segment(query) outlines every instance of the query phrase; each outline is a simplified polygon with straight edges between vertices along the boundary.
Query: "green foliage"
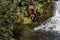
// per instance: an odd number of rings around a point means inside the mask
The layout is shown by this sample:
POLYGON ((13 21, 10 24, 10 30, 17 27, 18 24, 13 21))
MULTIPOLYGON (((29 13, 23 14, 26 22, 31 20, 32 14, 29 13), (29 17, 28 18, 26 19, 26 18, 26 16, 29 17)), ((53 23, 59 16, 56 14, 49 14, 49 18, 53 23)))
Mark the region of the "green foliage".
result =
POLYGON ((23 24, 27 24, 30 23, 31 19, 27 17, 24 17, 24 21, 23 24))
POLYGON ((14 28, 14 23, 16 20, 17 16, 15 15, 16 13, 15 14, 16 9, 15 11, 16 7, 16 4, 14 3, 12 4, 10 0, 0 0, 1 4, 0 2, 0 40, 15 40, 13 37, 14 35, 12 31, 14 28))
POLYGON ((43 12, 43 9, 41 8, 42 9, 38 9, 37 13, 38 11, 42 16, 43 12))
MULTIPOLYGON (((20 25, 20 26, 17 26, 17 29, 16 30, 19 30, 18 32, 21 32, 24 37, 29 37, 31 35, 32 36, 32 32, 30 31, 30 26, 29 23, 31 23, 31 18, 30 17, 28 17, 27 9, 26 8, 28 7, 25 5, 25 3, 29 3, 30 2, 30 0, 0 0, 0 40, 15 40, 15 38, 12 37, 16 35, 13 34, 13 31, 15 28, 16 25, 15 25, 15 23, 20 25), (18 7, 19 2, 21 2, 22 1, 22 5, 24 5, 18 9, 20 9, 19 12, 17 11, 18 10, 17 7, 18 7), (21 28, 21 25, 20 24, 22 24, 24 26, 24 29, 23 29, 24 31, 22 31, 18 29, 18 28, 21 28), (28 24, 28 26, 26 26, 28 24), (20 14, 18 15, 18 14, 20 14), (20 24, 19 23, 20 23, 20 24)), ((45 5, 41 3, 39 3, 40 0, 36 1, 37 2, 37 7, 38 7, 37 14, 38 16, 41 16, 43 14, 43 6, 45 5)), ((48 2, 50 2, 49 0, 48 2)), ((48 15, 50 15, 49 13, 48 15)), ((38 23, 38 22, 37 22, 38 23)), ((33 25, 33 24, 32 24, 33 25)), ((32 29, 31 29, 32 30, 32 29)), ((16 31, 15 32, 16 32, 16 31)), ((34 33, 33 34, 34 34, 34 33)))

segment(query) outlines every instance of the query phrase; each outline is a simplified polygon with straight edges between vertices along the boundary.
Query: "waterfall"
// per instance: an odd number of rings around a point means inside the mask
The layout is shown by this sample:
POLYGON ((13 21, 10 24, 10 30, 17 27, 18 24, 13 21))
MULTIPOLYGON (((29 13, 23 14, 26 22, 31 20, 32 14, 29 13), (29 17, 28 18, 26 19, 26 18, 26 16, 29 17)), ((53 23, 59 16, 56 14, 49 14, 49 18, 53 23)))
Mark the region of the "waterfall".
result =
POLYGON ((60 16, 60 12, 59 14, 60 10, 60 1, 56 2, 56 6, 55 4, 56 8, 55 6, 56 13, 55 16, 60 16))
POLYGON ((60 10, 60 1, 56 1, 58 2, 55 2, 55 4, 56 8, 55 6, 54 16, 44 22, 36 28, 33 29, 35 30, 39 30, 40 29, 48 31, 50 30, 49 27, 53 27, 53 29, 51 30, 58 31, 60 32, 60 12, 59 14, 60 10), (46 29, 43 29, 44 28, 46 29))
MULTIPOLYGON (((52 40, 60 40, 60 1, 55 1, 55 5, 54 16, 50 18, 37 27, 33 29, 35 30, 33 31, 39 31, 40 30, 48 32, 48 31, 52 32, 52 33, 54 36, 52 40)), ((50 38, 49 40, 51 40, 50 38)))

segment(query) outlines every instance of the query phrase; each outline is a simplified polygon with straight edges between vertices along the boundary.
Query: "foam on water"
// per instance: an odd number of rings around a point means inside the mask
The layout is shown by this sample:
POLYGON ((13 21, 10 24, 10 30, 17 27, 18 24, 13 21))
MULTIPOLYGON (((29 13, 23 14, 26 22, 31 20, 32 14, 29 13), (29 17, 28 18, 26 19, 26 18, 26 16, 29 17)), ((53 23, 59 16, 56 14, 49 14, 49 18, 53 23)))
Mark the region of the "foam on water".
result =
MULTIPOLYGON (((40 30, 44 32, 52 32, 50 33, 54 36, 49 35, 52 37, 47 36, 46 39, 47 40, 60 40, 60 1, 56 1, 58 2, 55 2, 55 5, 54 16, 50 18, 37 27, 33 29, 35 30, 33 31, 37 31, 36 32, 40 30)), ((44 39, 39 38, 42 40, 44 39)))
POLYGON ((36 31, 38 30, 49 31, 58 31, 56 32, 60 33, 60 1, 56 1, 58 2, 55 2, 55 4, 56 8, 55 6, 54 16, 44 22, 39 26, 33 29, 36 31))

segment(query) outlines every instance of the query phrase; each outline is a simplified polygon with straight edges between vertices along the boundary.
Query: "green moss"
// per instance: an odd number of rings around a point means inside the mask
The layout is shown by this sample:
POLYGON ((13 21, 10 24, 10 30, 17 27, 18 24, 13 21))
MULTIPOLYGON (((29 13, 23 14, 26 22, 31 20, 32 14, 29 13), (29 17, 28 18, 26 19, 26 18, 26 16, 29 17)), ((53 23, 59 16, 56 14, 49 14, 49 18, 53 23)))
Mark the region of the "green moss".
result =
POLYGON ((30 23, 31 19, 27 17, 24 17, 24 21, 23 24, 27 24, 30 23))

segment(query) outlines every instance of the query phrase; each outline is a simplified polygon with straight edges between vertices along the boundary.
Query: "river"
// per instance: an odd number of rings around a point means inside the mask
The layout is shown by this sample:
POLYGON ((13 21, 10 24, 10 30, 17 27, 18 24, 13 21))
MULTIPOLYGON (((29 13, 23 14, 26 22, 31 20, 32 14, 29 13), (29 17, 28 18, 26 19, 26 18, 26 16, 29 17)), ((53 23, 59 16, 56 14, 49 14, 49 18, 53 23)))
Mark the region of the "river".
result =
POLYGON ((54 5, 55 7, 54 13, 53 11, 54 16, 48 19, 40 25, 38 27, 34 28, 34 31, 37 31, 42 30, 44 33, 44 31, 48 32, 52 32, 50 33, 54 36, 48 37, 48 35, 46 40, 60 40, 60 1, 55 1, 54 3, 56 4, 54 5))

